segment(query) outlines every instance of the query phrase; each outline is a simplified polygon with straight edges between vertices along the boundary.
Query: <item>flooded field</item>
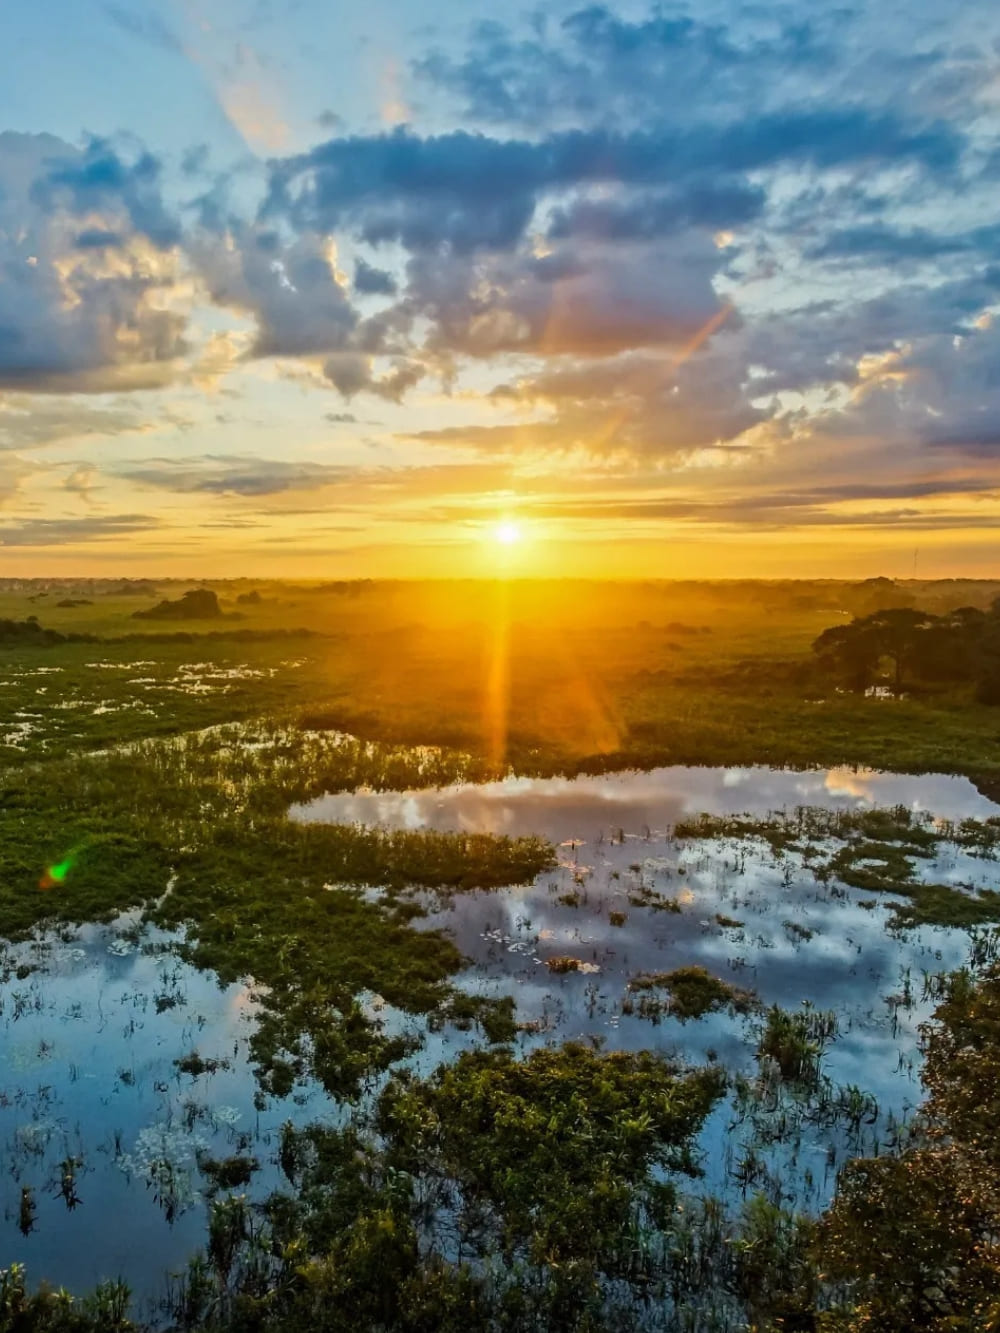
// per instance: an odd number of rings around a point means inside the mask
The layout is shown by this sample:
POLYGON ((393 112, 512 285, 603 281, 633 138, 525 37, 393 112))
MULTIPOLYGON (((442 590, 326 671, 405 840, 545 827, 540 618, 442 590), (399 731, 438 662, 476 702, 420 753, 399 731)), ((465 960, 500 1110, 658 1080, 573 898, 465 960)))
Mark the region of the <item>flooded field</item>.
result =
MULTIPOLYGON (((667 768, 576 779, 526 779, 430 790, 340 793, 291 809, 292 819, 403 829, 540 835, 555 844, 558 864, 525 886, 461 893, 413 892, 428 912, 413 925, 449 934, 467 961, 456 982, 469 995, 514 999, 518 1051, 579 1039, 608 1050, 650 1050, 727 1070, 729 1091, 700 1131, 702 1177, 688 1188, 736 1206, 753 1192, 812 1213, 827 1205, 844 1160, 893 1147, 920 1097, 918 1027, 934 1010, 944 972, 997 955, 997 932, 988 925, 903 924, 908 895, 864 886, 892 845, 912 886, 935 885, 970 903, 998 882, 991 821, 1000 811, 964 778, 859 772, 667 768), (790 1070, 775 1040, 774 1005, 791 1016, 805 1054, 803 1067, 790 1070), (859 816, 894 809, 893 837, 859 842, 859 816), (683 972, 694 968, 723 986, 713 993, 695 976, 695 1002, 681 1003, 683 972), (981 821, 975 837, 961 821, 981 821)), ((178 938, 126 917, 112 925, 49 933, 0 953, 0 1137, 4 1181, 0 1222, 5 1262, 22 1262, 76 1290, 122 1275, 148 1311, 203 1239, 210 1198, 235 1187, 258 1200, 283 1184, 277 1158, 281 1124, 340 1123, 345 1112, 317 1087, 299 1079, 287 1098, 261 1095, 247 1046, 257 1015, 252 978, 226 987, 175 955, 178 938)), ((405 1060, 423 1076, 483 1039, 469 1023, 430 1021, 401 1013, 372 992, 356 997, 367 1016, 418 1048, 405 1060)))
MULTIPOLYGON (((611 1049, 654 1049, 689 1062, 719 1061, 735 1078, 733 1095, 709 1120, 702 1135, 704 1176, 698 1190, 733 1198, 758 1188, 784 1204, 818 1211, 831 1198, 837 1169, 847 1157, 887 1148, 920 1099, 918 1029, 935 1008, 942 974, 995 953, 996 931, 929 926, 901 930, 892 913, 898 898, 853 887, 822 871, 841 843, 832 833, 800 851, 776 848, 753 834, 693 838, 674 835, 678 824, 698 815, 793 815, 799 807, 846 814, 896 806, 911 812, 915 826, 949 830, 941 821, 991 820, 1000 810, 965 778, 832 770, 825 772, 677 767, 574 779, 528 779, 423 791, 341 793, 293 809, 293 817, 444 831, 540 834, 558 845, 559 865, 527 887, 447 898, 424 894, 428 925, 451 932, 470 964, 458 981, 472 993, 515 998, 523 1047, 581 1038, 611 1049), (797 1087, 774 1077, 756 1056, 768 1006, 829 1017, 815 1085, 797 1087), (753 996, 758 1003, 744 1014, 722 1008, 683 1021, 671 1013, 668 990, 647 981, 693 965, 753 996)), ((945 836, 911 867, 916 881, 953 886, 963 893, 997 886, 997 865, 992 848, 970 850, 945 836)), ((429 1038, 423 1057, 429 1066, 456 1049, 455 1034, 429 1038)))
POLYGON ((190 1255, 205 1242, 206 1200, 213 1192, 213 1166, 228 1162, 254 1197, 276 1187, 275 1138, 282 1121, 304 1122, 324 1110, 321 1094, 300 1090, 291 1098, 261 1106, 246 1047, 256 1004, 247 985, 225 986, 174 956, 171 937, 123 918, 112 926, 89 926, 0 951, 0 1147, 3 1181, 0 1232, 4 1263, 24 1263, 39 1274, 52 1273, 70 1290, 87 1290, 100 1280, 123 1276, 152 1315, 168 1273, 181 1271, 190 1255))

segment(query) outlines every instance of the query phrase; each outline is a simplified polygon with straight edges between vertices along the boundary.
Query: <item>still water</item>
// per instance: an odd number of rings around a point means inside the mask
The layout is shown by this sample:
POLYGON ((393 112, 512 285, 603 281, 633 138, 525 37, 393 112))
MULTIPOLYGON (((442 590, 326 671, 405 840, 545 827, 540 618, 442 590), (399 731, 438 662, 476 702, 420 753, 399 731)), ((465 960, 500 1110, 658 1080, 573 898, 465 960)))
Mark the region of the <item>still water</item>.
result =
POLYGON ((123 917, 113 926, 91 926, 0 951, 0 1071, 0 1266, 24 1262, 32 1283, 44 1277, 75 1292, 88 1291, 99 1279, 125 1277, 146 1311, 164 1291, 166 1273, 179 1271, 205 1239, 205 1180, 198 1168, 198 1155, 255 1157, 261 1165, 250 1191, 257 1194, 279 1184, 274 1158, 278 1127, 286 1119, 309 1121, 324 1104, 314 1089, 258 1112, 247 1047, 256 1007, 248 986, 225 986, 163 950, 170 937, 147 930, 136 940, 133 920, 123 917), (195 1076, 180 1071, 174 1062, 196 1051, 219 1067, 195 1076), (22 1234, 21 1196, 29 1188, 34 1206, 31 1231, 22 1234), (67 1198, 61 1188, 67 1159, 72 1159, 74 1187, 67 1198))
MULTIPOLYGON (((954 929, 891 930, 892 899, 820 880, 799 853, 776 854, 760 839, 675 840, 671 831, 679 819, 701 813, 765 815, 806 806, 848 810, 902 805, 946 820, 985 819, 1000 813, 967 779, 945 775, 902 775, 845 769, 814 771, 666 767, 651 771, 552 779, 513 778, 480 786, 461 784, 439 790, 335 793, 291 810, 293 819, 367 823, 389 828, 543 835, 558 845, 559 865, 528 886, 445 898, 425 894, 426 926, 451 933, 469 962, 458 983, 474 993, 514 997, 525 1031, 520 1046, 571 1039, 599 1042, 606 1049, 655 1049, 684 1062, 717 1059, 731 1072, 754 1078, 761 1017, 715 1013, 685 1023, 666 1015, 640 1016, 627 983, 637 975, 694 965, 757 995, 762 1005, 797 1010, 806 1005, 836 1013, 838 1033, 825 1049, 821 1070, 829 1096, 818 1107, 781 1090, 765 1114, 757 1104, 749 1115, 737 1096, 716 1111, 703 1132, 703 1187, 739 1203, 741 1167, 751 1149, 764 1174, 754 1182, 780 1202, 814 1210, 825 1206, 844 1158, 890 1146, 895 1124, 906 1120, 920 1100, 918 1026, 930 1017, 937 1001, 925 990, 935 974, 962 966, 969 956, 970 934, 954 929), (852 1135, 828 1121, 829 1099, 851 1085, 867 1094, 877 1113, 852 1135), (554 974, 546 963, 561 956, 577 959, 578 971, 554 974), (776 1143, 759 1142, 780 1125, 776 1143), (681 911, 656 910, 667 899, 681 911)), ((970 888, 997 887, 997 863, 943 841, 936 856, 914 862, 915 879, 970 888)), ((420 1063, 429 1066, 454 1054, 462 1034, 429 1035, 420 1063)))
MULTIPOLYGON (((627 984, 637 973, 696 964, 760 997, 761 1003, 834 1010, 838 1028, 822 1059, 829 1090, 853 1084, 877 1100, 877 1115, 851 1137, 840 1123, 817 1123, 815 1106, 784 1095, 749 1109, 734 1095, 713 1114, 702 1135, 704 1178, 698 1185, 739 1203, 750 1149, 761 1163, 750 1186, 802 1207, 823 1207, 844 1157, 890 1142, 893 1118, 904 1119, 920 1099, 918 1026, 934 1009, 923 978, 963 964, 971 945, 968 933, 938 928, 904 932, 888 930, 889 902, 818 880, 799 855, 778 856, 759 840, 676 841, 671 830, 679 817, 703 812, 759 814, 808 804, 831 809, 900 804, 950 819, 1000 814, 965 778, 864 773, 664 768, 653 771, 566 779, 521 779, 441 790, 330 795, 290 812, 292 819, 365 823, 396 828, 540 834, 557 845, 559 865, 527 886, 454 896, 420 895, 429 913, 418 925, 451 933, 468 961, 457 983, 472 992, 515 997, 521 1049, 575 1037, 613 1048, 650 1048, 687 1061, 719 1060, 731 1072, 753 1077, 760 1018, 719 1012, 690 1021, 638 1013, 627 984), (760 1146, 768 1116, 785 1116, 776 1142, 760 1146), (579 970, 560 975, 548 969, 550 957, 574 957, 579 970)), ((123 919, 0 950, 0 1265, 23 1261, 33 1282, 46 1277, 79 1292, 105 1277, 125 1277, 147 1312, 205 1237, 208 1183, 198 1158, 253 1157, 260 1165, 247 1192, 257 1199, 282 1183, 276 1160, 279 1127, 338 1114, 321 1089, 306 1084, 285 1100, 258 1099, 247 1045, 257 1015, 252 982, 224 987, 170 953, 171 939, 123 919), (218 1065, 195 1076, 177 1067, 193 1051, 218 1065), (20 1200, 26 1187, 35 1206, 27 1235, 20 1200), (63 1190, 66 1160, 72 1159, 73 1190, 63 1190)), ((943 842, 936 857, 914 868, 925 879, 969 886, 996 885, 995 863, 943 842)), ((425 1044, 410 1062, 425 1073, 478 1038, 450 1027, 434 1032, 365 996, 384 1025, 422 1032, 425 1044)))

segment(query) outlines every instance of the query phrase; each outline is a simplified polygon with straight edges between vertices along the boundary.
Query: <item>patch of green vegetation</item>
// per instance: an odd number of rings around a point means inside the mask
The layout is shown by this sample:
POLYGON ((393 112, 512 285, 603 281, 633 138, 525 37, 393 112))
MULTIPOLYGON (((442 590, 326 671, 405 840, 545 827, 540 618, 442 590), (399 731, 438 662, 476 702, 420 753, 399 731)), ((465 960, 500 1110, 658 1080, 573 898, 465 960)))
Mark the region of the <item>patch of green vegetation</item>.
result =
MULTIPOLYGON (((907 902, 893 906, 889 924, 895 928, 912 928, 924 925, 948 926, 968 929, 979 925, 1000 922, 1000 892, 983 889, 974 894, 953 886, 937 884, 915 884, 905 888, 907 902)), ((892 892, 904 892, 897 888, 892 892)))
POLYGON ((224 1058, 202 1057, 198 1051, 194 1050, 175 1060, 174 1064, 180 1073, 184 1073, 196 1078, 205 1073, 213 1074, 221 1069, 226 1070, 230 1068, 230 1061, 224 1058))
MULTIPOLYGON (((957 824, 932 819, 930 815, 902 806, 853 810, 827 810, 816 807, 799 807, 791 813, 766 817, 705 815, 677 824, 674 836, 685 839, 763 839, 777 854, 800 853, 817 879, 827 883, 832 877, 856 889, 905 897, 908 902, 892 906, 891 927, 903 929, 927 925, 970 927, 1000 920, 1000 894, 992 890, 974 891, 957 886, 920 883, 915 877, 914 858, 931 859, 942 844, 950 843, 973 850, 984 857, 994 856, 1000 843, 1000 821, 966 819, 957 824), (817 844, 821 840, 840 842, 835 851, 825 855, 817 844)), ((804 940, 812 935, 805 926, 786 921, 785 928, 792 937, 804 940)))
POLYGON ((712 975, 702 967, 688 966, 670 972, 654 973, 640 973, 631 978, 627 986, 631 992, 642 992, 658 989, 668 990, 670 994, 669 1013, 683 1021, 692 1018, 699 1018, 710 1012, 725 1009, 739 1013, 749 1013, 757 1004, 756 998, 752 993, 733 986, 712 975))
POLYGON ((490 1043, 501 1044, 514 1040, 518 1030, 515 1016, 516 1008, 513 998, 507 996, 498 998, 469 995, 457 990, 429 1016, 428 1023, 431 1030, 440 1031, 447 1023, 462 1031, 470 1031, 476 1024, 490 1043))
POLYGON ((449 1180, 465 1205, 458 1210, 468 1218, 465 1244, 482 1257, 496 1255, 520 1290, 505 1296, 525 1301, 525 1316, 559 1311, 559 1326, 574 1328, 587 1313, 598 1311, 602 1286, 631 1271, 632 1236, 644 1213, 663 1219, 672 1191, 652 1173, 694 1171, 690 1140, 724 1087, 721 1073, 711 1070, 683 1073, 653 1053, 601 1053, 569 1043, 557 1050, 539 1049, 521 1062, 505 1052, 467 1052, 424 1083, 397 1077, 381 1100, 376 1124, 389 1145, 386 1164, 415 1178, 449 1180))
POLYGON ((681 902, 675 897, 665 895, 658 892, 650 886, 645 884, 641 884, 629 891, 627 895, 629 903, 634 906, 641 906, 653 911, 679 914, 683 910, 681 902))
POLYGON ((218 1160, 202 1153, 198 1159, 198 1166, 203 1175, 207 1177, 214 1190, 232 1190, 248 1185, 254 1173, 260 1170, 260 1164, 257 1158, 238 1154, 218 1160))
POLYGON ((864 841, 850 842, 839 849, 828 862, 829 872, 845 883, 862 890, 884 892, 907 891, 913 879, 912 851, 898 844, 864 841))
POLYGON ((63 1289, 53 1289, 43 1284, 35 1293, 28 1290, 24 1265, 15 1264, 0 1270, 0 1329, 5 1333, 138 1333, 138 1327, 129 1320, 130 1291, 123 1282, 110 1281, 99 1284, 91 1295, 77 1299, 63 1289))
MULTIPOLYGON (((899 844, 906 856, 930 856, 948 830, 931 826, 931 816, 898 804, 894 807, 874 807, 862 809, 829 809, 817 806, 800 806, 789 812, 765 816, 704 814, 678 822, 674 828, 674 836, 680 840, 761 838, 776 852, 799 851, 811 858, 817 854, 816 841, 830 838, 855 844, 899 844)), ((970 820, 969 836, 987 837, 985 830, 990 826, 970 820)), ((1000 842, 1000 828, 992 837, 1000 842)))
MULTIPOLYGON (((1000 921, 1000 893, 986 888, 977 892, 954 885, 920 883, 915 880, 911 858, 913 851, 893 844, 858 842, 841 847, 829 861, 829 871, 845 883, 867 891, 903 896, 907 902, 893 905, 889 924, 894 928, 905 929, 931 925, 965 928, 1000 921)), ((981 825, 975 831, 967 828, 965 836, 982 845, 981 825)), ((931 855, 927 850, 921 850, 917 855, 931 855)))
MULTIPOLYGON (((330 1090, 352 1096, 365 1076, 407 1053, 408 1042, 387 1039, 354 998, 369 989, 410 1013, 429 1013, 450 997, 449 978, 463 963, 455 946, 436 931, 415 930, 412 922, 423 910, 406 895, 416 885, 451 893, 529 881, 554 864, 553 850, 542 839, 406 832, 290 822, 284 813, 289 803, 324 789, 390 782, 421 783, 450 767, 451 776, 462 771, 463 758, 394 750, 333 737, 305 737, 265 727, 259 730, 223 729, 174 743, 146 742, 135 748, 23 766, 5 783, 0 803, 0 932, 13 939, 45 920, 103 920, 143 903, 159 925, 188 928, 187 956, 230 982, 249 976, 260 982, 263 1013, 252 1042, 265 1089, 286 1093, 296 1078, 313 1071, 330 1090), (71 853, 68 873, 41 892, 47 869, 71 853)), ((486 1020, 508 1031, 498 1014, 486 1020)))
POLYGON ((764 1026, 759 1037, 757 1053, 758 1059, 766 1058, 773 1061, 784 1079, 801 1085, 814 1086, 819 1080, 820 1063, 824 1047, 836 1034, 837 1025, 834 1013, 814 1010, 810 1005, 797 1012, 789 1012, 776 1005, 767 1010, 764 1026))

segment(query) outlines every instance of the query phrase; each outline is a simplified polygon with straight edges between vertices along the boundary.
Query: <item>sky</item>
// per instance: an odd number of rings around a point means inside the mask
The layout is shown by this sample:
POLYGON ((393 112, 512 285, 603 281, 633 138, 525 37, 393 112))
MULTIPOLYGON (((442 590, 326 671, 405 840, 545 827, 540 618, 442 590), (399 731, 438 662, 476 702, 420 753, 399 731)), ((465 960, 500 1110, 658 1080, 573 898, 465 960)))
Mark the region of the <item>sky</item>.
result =
POLYGON ((1000 10, 993 0, 756 3, 487 5, 480 0, 51 0, 4 0, 0 57, 0 576, 399 577, 506 574, 629 577, 995 577, 1000 571, 1000 10))

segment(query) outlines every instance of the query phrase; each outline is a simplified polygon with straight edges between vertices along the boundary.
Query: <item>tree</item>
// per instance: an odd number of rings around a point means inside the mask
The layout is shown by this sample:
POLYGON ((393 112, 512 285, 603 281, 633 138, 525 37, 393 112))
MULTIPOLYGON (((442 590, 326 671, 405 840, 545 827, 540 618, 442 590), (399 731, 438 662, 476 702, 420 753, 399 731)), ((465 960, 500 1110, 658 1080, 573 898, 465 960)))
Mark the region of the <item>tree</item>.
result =
POLYGON ((906 606, 878 611, 870 615, 854 619, 849 625, 832 627, 821 634, 812 646, 819 657, 848 679, 852 689, 864 690, 871 682, 881 660, 886 657, 892 662, 894 687, 897 692, 902 689, 904 679, 919 659, 928 631, 939 623, 938 617, 906 606))
POLYGON ((910 608, 900 607, 879 611, 865 619, 873 630, 880 647, 880 655, 890 658, 894 669, 894 687, 897 692, 901 690, 905 672, 909 671, 919 657, 922 643, 927 631, 938 622, 938 618, 929 613, 910 608))
POLYGON ((1000 969, 995 967, 975 985, 966 971, 953 974, 947 997, 923 1031, 926 1059, 923 1081, 929 1093, 915 1126, 915 1145, 897 1157, 853 1161, 841 1175, 836 1199, 820 1230, 819 1256, 826 1278, 848 1285, 849 1302, 820 1327, 851 1333, 996 1333, 1000 1328, 1000 1148, 995 1130, 1000 1103, 1000 969))
POLYGON ((844 678, 850 689, 862 692, 870 685, 878 666, 881 654, 876 634, 861 621, 856 619, 848 625, 834 626, 824 631, 813 643, 813 650, 825 666, 844 678))

